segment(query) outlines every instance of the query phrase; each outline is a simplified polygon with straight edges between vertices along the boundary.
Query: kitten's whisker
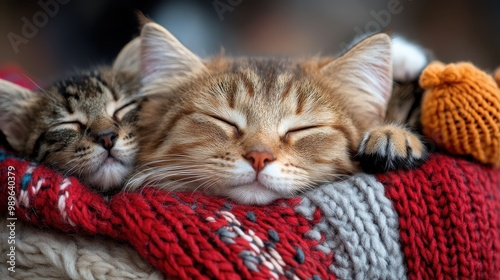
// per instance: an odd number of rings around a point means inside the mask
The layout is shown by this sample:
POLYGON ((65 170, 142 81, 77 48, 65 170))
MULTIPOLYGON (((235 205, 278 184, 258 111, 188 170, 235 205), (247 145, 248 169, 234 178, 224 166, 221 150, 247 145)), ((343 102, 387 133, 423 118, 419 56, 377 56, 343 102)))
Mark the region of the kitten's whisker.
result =
MULTIPOLYGON (((72 172, 76 169, 80 167, 77 165, 75 165, 73 166, 61 173, 66 177, 70 174, 72 174, 72 172)), ((77 158, 75 158, 62 165, 60 169, 66 169, 67 166, 71 164, 77 160, 79 159, 77 158)))
MULTIPOLYGON (((82 166, 78 165, 74 165, 74 166, 64 172, 63 175, 67 177, 68 176, 75 176, 75 173, 77 177, 81 177, 81 170, 82 166)), ((78 159, 74 159, 75 161, 78 159)))
MULTIPOLYGON (((195 172, 198 170, 184 170, 181 172, 175 171, 177 172, 169 172, 168 168, 160 168, 153 173, 147 174, 146 178, 142 180, 142 185, 150 185, 154 182, 156 186, 158 182, 162 182, 162 185, 165 185, 167 181, 172 182, 177 182, 182 180, 186 180, 186 178, 200 178, 197 180, 202 180, 205 176, 199 172, 195 172), (174 177, 178 176, 181 175, 187 175, 189 176, 178 179, 168 179, 174 177)), ((135 183, 132 179, 131 183, 135 183)))
MULTIPOLYGON (((181 180, 175 182, 181 182, 183 186, 193 185, 192 184, 194 183, 206 180, 207 179, 203 176, 204 177, 195 178, 188 180, 187 179, 189 178, 184 178, 188 181, 181 180)), ((196 187, 193 191, 194 192, 202 185, 204 184, 202 183, 196 187)))
POLYGON ((210 178, 204 182, 197 187, 193 190, 193 193, 197 191, 198 189, 202 189, 203 188, 208 189, 219 182, 219 181, 221 181, 216 178, 210 178))
POLYGON ((145 173, 138 173, 129 179, 129 183, 141 177, 149 177, 154 176, 152 177, 158 176, 173 177, 177 175, 188 174, 193 174, 196 169, 189 169, 186 167, 179 168, 163 167, 157 167, 149 169, 154 171, 153 172, 145 173))
POLYGON ((173 190, 175 190, 182 189, 182 188, 191 184, 198 181, 205 180, 205 176, 196 176, 198 177, 184 178, 167 182, 161 186, 158 186, 161 188, 168 187, 173 190), (173 189, 169 186, 174 185, 175 185, 173 189))
POLYGON ((192 170, 192 168, 203 167, 205 167, 205 165, 201 165, 201 164, 199 165, 192 165, 186 166, 176 165, 178 166, 173 165, 165 166, 157 166, 151 167, 144 169, 141 170, 141 172, 146 172, 152 170, 154 170, 160 168, 164 171, 169 171, 184 170, 192 170))
POLYGON ((179 168, 185 168, 187 169, 193 167, 204 167, 207 165, 199 164, 199 161, 193 163, 197 163, 188 165, 185 164, 189 162, 183 162, 183 165, 181 165, 176 162, 176 164, 164 165, 157 165, 153 166, 153 164, 168 164, 168 162, 164 161, 158 161, 154 162, 150 162, 150 163, 137 166, 136 167, 141 173, 158 168, 169 168, 173 169, 178 167, 179 168))
POLYGON ((39 90, 43 91, 44 89, 38 84, 27 75, 25 74, 23 74, 26 78, 32 82, 39 90))

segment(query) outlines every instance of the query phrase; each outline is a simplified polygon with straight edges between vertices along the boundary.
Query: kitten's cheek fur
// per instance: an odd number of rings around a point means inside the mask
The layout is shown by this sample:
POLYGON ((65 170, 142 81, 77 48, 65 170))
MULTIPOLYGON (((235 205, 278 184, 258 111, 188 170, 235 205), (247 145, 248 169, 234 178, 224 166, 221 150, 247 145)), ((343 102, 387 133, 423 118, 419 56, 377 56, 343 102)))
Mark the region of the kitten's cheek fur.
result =
POLYGON ((291 187, 294 185, 293 178, 289 178, 280 172, 281 166, 275 163, 267 166, 258 174, 258 181, 268 189, 275 192, 279 194, 283 197, 285 197, 294 192, 291 187))
POLYGON ((245 170, 249 173, 252 173, 251 180, 247 180, 250 176, 240 176, 243 180, 232 187, 228 187, 224 194, 229 198, 243 204, 256 204, 258 205, 267 204, 277 199, 289 197, 291 195, 295 193, 288 184, 282 183, 285 181, 279 180, 285 177, 280 171, 280 167, 277 163, 267 165, 255 178, 255 173, 251 167, 246 168, 240 167, 241 170, 245 170))

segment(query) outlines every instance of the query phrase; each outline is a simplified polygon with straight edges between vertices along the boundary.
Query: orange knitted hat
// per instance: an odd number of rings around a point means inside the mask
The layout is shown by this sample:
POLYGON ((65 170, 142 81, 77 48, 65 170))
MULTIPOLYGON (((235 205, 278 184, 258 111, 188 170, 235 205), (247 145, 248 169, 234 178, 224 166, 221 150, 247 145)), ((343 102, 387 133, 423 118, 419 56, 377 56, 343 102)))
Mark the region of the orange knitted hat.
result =
MULTIPOLYGON (((480 162, 500 168, 500 90, 495 81, 491 76, 469 63, 461 63, 445 65, 438 62, 433 62, 423 72, 420 78, 420 86, 426 90, 422 103, 422 114, 421 119, 425 136, 434 141, 439 146, 454 154, 461 155, 470 155, 480 162)), ((496 77, 500 85, 500 72, 497 73, 496 77)))

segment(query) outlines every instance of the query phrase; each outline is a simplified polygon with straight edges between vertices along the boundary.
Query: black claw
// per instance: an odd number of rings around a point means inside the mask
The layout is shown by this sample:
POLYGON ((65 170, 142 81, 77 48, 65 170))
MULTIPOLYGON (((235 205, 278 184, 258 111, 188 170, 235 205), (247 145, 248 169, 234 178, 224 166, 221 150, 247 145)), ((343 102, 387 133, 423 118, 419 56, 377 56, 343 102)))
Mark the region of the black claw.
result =
POLYGON ((427 160, 427 156, 426 152, 421 158, 415 158, 409 153, 410 156, 406 157, 401 157, 397 156, 393 157, 386 156, 382 156, 378 154, 361 154, 356 157, 360 163, 361 167, 364 172, 373 174, 376 173, 383 173, 388 171, 401 170, 406 170, 418 168, 420 166, 427 160))

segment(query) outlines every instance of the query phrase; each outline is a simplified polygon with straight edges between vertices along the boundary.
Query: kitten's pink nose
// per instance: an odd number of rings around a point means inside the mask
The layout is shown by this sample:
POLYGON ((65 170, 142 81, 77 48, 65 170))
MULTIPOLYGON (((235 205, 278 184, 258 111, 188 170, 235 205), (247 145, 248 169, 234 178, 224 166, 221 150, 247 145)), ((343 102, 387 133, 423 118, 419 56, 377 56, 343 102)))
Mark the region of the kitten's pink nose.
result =
POLYGON ((109 150, 114 146, 116 139, 118 135, 114 132, 112 131, 109 131, 101 133, 97 136, 97 142, 103 147, 107 150, 109 150))
POLYGON ((267 163, 273 161, 274 159, 273 155, 271 153, 263 151, 251 151, 253 152, 248 152, 244 157, 251 163, 254 169, 257 173, 261 171, 265 166, 267 163))

